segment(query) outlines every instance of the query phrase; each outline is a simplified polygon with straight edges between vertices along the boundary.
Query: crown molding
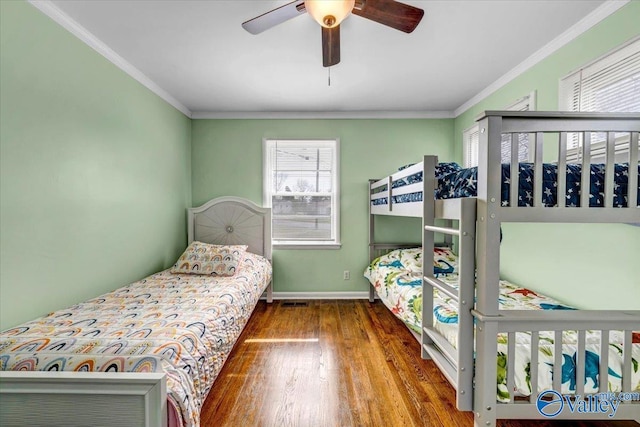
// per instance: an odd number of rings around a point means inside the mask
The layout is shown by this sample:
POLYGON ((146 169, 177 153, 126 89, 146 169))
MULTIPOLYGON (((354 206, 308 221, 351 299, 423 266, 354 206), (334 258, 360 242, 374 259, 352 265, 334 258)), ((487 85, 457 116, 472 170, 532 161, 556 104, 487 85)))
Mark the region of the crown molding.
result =
POLYGON ((194 119, 426 119, 438 119, 455 118, 505 85, 532 67, 630 2, 632 0, 608 0, 566 31, 530 56, 521 63, 453 111, 342 111, 332 112, 328 111, 302 112, 216 112, 200 111, 192 112, 179 101, 159 86, 148 77, 56 6, 49 0, 26 0, 31 4, 67 30, 130 76, 187 116, 194 119))
POLYGON ((632 0, 608 0, 581 20, 530 56, 466 102, 453 111, 456 118, 470 108, 501 88, 524 72, 544 59, 582 34, 630 2, 632 0))
POLYGON ((196 111, 191 114, 191 119, 446 119, 455 117, 453 111, 339 111, 335 112, 327 111, 291 112, 286 111, 280 112, 245 112, 241 111, 237 112, 216 112, 196 111))
POLYGON ((159 86, 148 77, 110 48, 103 42, 61 10, 50 0, 28 0, 28 2, 78 38, 130 76, 188 117, 191 117, 191 111, 175 98, 159 86))

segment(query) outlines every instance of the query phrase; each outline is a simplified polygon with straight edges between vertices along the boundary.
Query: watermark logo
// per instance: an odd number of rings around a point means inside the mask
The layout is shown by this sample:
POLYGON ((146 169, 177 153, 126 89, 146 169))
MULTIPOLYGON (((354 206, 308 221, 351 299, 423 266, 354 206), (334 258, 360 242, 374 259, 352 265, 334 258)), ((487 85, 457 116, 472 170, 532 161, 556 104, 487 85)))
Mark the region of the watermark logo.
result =
POLYGON ((559 393, 553 390, 549 390, 544 392, 539 395, 536 404, 538 412, 543 416, 551 418, 556 416, 560 414, 564 408, 564 400, 563 396, 559 393))
POLYGON ((615 417, 620 404, 625 401, 640 401, 640 392, 619 392, 621 393, 608 392, 598 393, 584 396, 580 395, 563 395, 556 391, 552 390, 548 390, 541 393, 537 398, 536 405, 538 412, 549 419, 557 416, 566 409, 573 414, 606 414, 611 418, 615 417))

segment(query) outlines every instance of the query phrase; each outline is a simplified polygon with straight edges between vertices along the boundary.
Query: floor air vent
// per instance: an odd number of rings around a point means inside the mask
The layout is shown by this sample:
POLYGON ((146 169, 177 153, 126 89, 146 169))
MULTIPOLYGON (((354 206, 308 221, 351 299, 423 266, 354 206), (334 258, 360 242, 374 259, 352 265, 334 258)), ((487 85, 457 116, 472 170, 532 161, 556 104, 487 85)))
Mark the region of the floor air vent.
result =
POLYGON ((284 307, 306 307, 308 306, 308 302, 302 301, 285 301, 280 304, 284 307))

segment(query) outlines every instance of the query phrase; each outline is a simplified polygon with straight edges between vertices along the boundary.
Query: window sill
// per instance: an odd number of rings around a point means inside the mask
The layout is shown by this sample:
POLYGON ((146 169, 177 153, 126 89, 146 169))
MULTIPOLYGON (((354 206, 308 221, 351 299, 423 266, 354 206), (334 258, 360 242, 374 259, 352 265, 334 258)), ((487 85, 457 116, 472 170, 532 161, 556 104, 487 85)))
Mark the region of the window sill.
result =
POLYGON ((322 250, 334 250, 341 249, 341 243, 337 243, 333 242, 329 243, 313 242, 285 242, 279 243, 273 242, 273 249, 278 250, 299 249, 322 250))

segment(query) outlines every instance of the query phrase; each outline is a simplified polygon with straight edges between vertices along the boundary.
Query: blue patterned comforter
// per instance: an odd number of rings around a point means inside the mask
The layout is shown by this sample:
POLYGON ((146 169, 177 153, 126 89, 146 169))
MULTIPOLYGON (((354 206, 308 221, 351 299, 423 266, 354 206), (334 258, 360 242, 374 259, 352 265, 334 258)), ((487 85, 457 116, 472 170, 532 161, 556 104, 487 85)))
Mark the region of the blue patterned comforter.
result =
MULTIPOLYGON (((463 169, 454 163, 439 164, 436 174, 439 183, 435 192, 435 199, 444 199, 477 196, 477 167, 463 169)), ((533 205, 533 193, 534 167, 533 163, 519 163, 519 172, 518 206, 524 207, 533 205)), ((581 164, 567 164, 566 192, 562 206, 580 207, 581 164)), ((604 207, 605 164, 591 164, 590 169, 590 207, 604 207)), ((543 164, 543 179, 542 202, 545 207, 558 206, 557 181, 557 166, 553 164, 543 164)), ((629 168, 628 163, 615 164, 614 189, 613 207, 627 207, 629 168)), ((502 206, 509 206, 510 192, 510 164, 502 164, 502 181, 501 198, 502 206)), ((422 192, 416 192, 397 196, 393 196, 393 203, 401 203, 422 201, 422 192)), ((419 172, 408 177, 393 182, 392 188, 397 188, 422 181, 423 173, 419 172)), ((382 205, 387 204, 387 198, 373 200, 373 205, 382 205)), ((640 206, 640 178, 637 190, 640 206)), ((637 172, 640 177, 640 163, 637 167, 637 172)))

